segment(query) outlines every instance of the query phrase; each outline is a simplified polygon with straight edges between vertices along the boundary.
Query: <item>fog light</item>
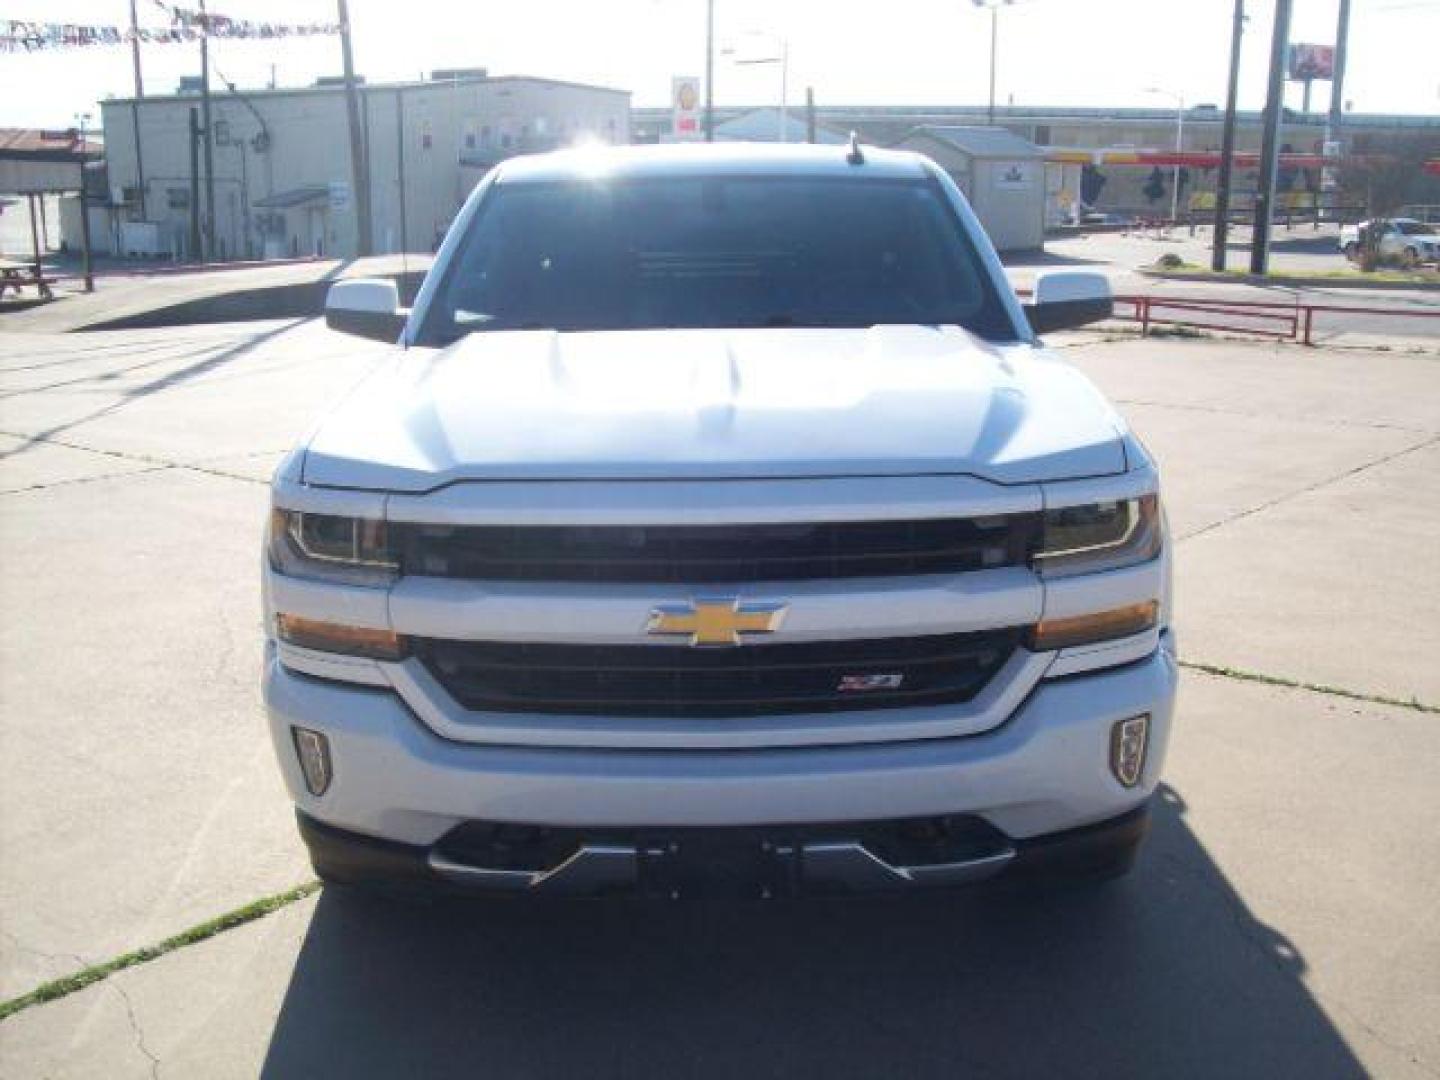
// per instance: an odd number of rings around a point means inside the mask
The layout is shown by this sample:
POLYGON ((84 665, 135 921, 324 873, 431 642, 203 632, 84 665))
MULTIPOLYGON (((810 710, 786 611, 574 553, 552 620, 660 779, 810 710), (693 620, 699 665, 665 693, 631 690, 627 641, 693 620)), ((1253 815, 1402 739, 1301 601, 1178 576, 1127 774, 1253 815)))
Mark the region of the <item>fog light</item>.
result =
POLYGON ((1127 788, 1134 787, 1139 781, 1143 772, 1148 740, 1149 714, 1143 714, 1119 721, 1111 728, 1110 765, 1113 773, 1121 785, 1127 788))
POLYGON ((333 776, 327 737, 321 733, 298 727, 292 727, 292 734, 298 758, 307 788, 312 795, 318 796, 323 795, 330 785, 333 776))

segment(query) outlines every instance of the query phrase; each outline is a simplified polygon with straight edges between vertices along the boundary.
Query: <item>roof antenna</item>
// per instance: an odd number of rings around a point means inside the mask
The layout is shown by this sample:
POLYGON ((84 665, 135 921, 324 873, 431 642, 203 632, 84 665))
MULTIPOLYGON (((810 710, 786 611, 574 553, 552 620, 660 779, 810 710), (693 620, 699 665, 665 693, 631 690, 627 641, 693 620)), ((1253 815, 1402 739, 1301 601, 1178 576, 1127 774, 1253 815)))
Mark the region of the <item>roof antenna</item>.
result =
POLYGON ((852 130, 849 136, 849 147, 845 159, 848 164, 853 165, 860 165, 865 163, 865 159, 860 147, 857 133, 852 130))

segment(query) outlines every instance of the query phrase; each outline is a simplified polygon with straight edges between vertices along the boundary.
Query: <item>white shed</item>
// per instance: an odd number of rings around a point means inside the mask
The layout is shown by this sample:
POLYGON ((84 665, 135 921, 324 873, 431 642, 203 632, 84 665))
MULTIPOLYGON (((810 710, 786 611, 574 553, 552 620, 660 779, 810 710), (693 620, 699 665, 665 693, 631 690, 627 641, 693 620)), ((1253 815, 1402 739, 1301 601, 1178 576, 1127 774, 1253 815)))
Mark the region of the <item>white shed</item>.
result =
POLYGON ((929 155, 952 177, 965 194, 997 249, 1003 252, 1038 249, 1043 246, 1045 203, 1045 163, 1042 149, 1004 128, 994 127, 923 126, 915 129, 895 145, 929 155))

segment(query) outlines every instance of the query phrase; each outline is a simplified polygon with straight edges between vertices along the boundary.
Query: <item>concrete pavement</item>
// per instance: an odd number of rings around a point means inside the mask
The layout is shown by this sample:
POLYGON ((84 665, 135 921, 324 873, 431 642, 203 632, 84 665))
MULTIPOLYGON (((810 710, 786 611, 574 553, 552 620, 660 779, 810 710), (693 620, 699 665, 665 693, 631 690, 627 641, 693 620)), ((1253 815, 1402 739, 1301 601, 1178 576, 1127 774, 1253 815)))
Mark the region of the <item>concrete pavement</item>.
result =
POLYGON ((127 949, 301 879, 306 873, 256 708, 260 622, 254 570, 267 498, 264 480, 280 455, 328 399, 352 383, 384 348, 342 341, 315 324, 277 323, 208 331, 149 331, 110 336, 6 337, 0 381, 0 488, 9 502, 0 512, 0 598, 9 617, 0 624, 0 759, 0 996, 9 997, 37 983, 127 949))
MULTIPOLYGON (((394 906, 330 892, 0 1022, 0 1076, 615 1075, 1101 1075, 1434 1076, 1440 1069, 1440 788, 1434 782, 1440 715, 1189 672, 1153 841, 1134 877, 1100 893, 1039 897, 1011 893, 772 906, 394 906)), ((255 570, 266 473, 325 400, 356 381, 383 350, 302 322, 0 339, 0 680, 0 1000, 308 879, 263 729, 258 700, 259 617, 255 570)), ((1087 343, 1066 352, 1117 401, 1161 460, 1177 547, 1181 651, 1187 659, 1437 705, 1440 496, 1440 362, 1430 356, 1202 342, 1087 343)))
POLYGON ((391 277, 401 283, 402 291, 415 288, 433 259, 429 254, 396 254, 346 260, 328 259, 226 266, 221 264, 195 269, 179 266, 156 272, 115 273, 97 276, 95 293, 66 292, 54 303, 4 313, 0 331, 50 333, 89 329, 136 329, 149 327, 316 315, 322 310, 325 291, 334 280, 372 276, 391 277))
POLYGON ((0 1053, 38 1074, 66 1077, 175 1075, 266 1076, 1009 1076, 1432 1076, 1440 1045, 1435 1025, 1440 929, 1430 891, 1440 817, 1406 748, 1433 737, 1434 717, 1379 707, 1317 703, 1310 694, 1196 675, 1185 678, 1185 718, 1149 848, 1133 878, 1108 891, 1041 896, 1007 893, 814 903, 646 906, 597 902, 559 910, 520 905, 394 904, 329 893, 0 1025, 0 1053), (1319 791, 1338 785, 1374 792, 1366 814, 1319 791), (1367 824, 1371 814, 1411 825, 1378 838, 1367 824))
POLYGON ((1177 553, 1176 591, 1185 657, 1440 705, 1440 668, 1433 659, 1440 637, 1429 629, 1440 592, 1440 567, 1433 554, 1440 531, 1440 428, 1440 358, 1425 355, 1316 350, 1294 346, 1136 342, 1070 349, 1065 354, 1110 393, 1161 462, 1177 553))

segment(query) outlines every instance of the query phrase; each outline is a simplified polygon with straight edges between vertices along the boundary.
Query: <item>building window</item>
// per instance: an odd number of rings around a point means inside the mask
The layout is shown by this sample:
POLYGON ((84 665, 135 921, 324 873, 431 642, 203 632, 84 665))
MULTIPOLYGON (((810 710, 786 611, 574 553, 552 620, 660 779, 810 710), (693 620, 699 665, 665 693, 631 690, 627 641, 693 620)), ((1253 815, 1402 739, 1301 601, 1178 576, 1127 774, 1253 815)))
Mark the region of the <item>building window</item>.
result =
POLYGON ((466 131, 464 138, 464 144, 466 149, 473 150, 476 148, 476 134, 472 131, 466 131))
POLYGON ((488 125, 483 125, 480 131, 480 141, 482 146, 490 146, 492 138, 492 128, 488 125))
POLYGON ((536 136, 542 136, 546 134, 548 123, 545 117, 537 117, 534 122, 534 128, 536 136))

